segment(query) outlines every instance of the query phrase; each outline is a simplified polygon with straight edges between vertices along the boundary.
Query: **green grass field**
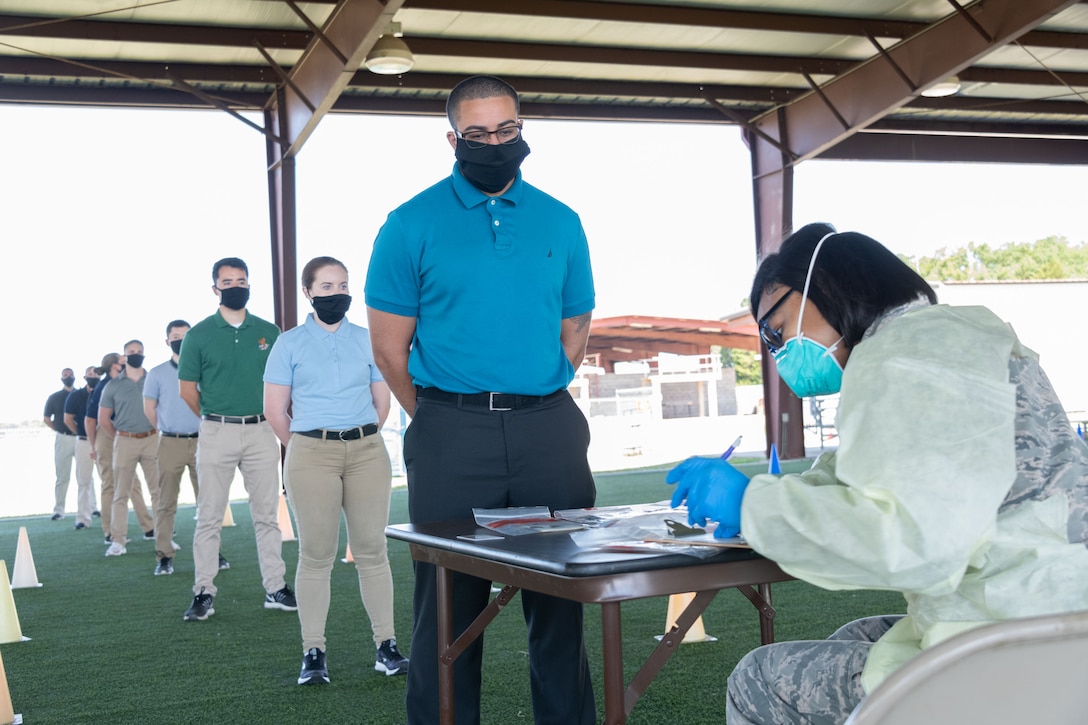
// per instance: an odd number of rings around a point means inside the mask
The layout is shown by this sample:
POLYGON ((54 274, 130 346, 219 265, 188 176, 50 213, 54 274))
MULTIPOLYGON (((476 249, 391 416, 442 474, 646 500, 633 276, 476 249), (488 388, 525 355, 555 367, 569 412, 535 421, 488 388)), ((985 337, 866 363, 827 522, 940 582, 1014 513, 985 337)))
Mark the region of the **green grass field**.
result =
MULTIPOLYGON (((154 577, 154 541, 133 540, 126 556, 105 558, 100 528, 73 531, 70 519, 53 523, 46 517, 0 519, 0 557, 13 569, 19 528, 26 526, 41 588, 13 590, 22 632, 30 641, 0 645, 14 709, 28 723, 244 723, 313 722, 394 725, 404 722, 405 679, 376 673, 368 620, 360 602, 354 566, 337 562, 333 572, 333 597, 327 628, 330 686, 301 688, 295 684, 302 656, 297 615, 265 608, 248 506, 236 501, 231 509, 237 525, 223 530, 223 550, 233 567, 217 576, 216 614, 204 623, 184 623, 181 616, 191 601, 193 508, 179 509, 176 540, 184 546, 175 559, 175 575, 154 577)), ((724 722, 724 681, 739 657, 760 643, 756 610, 737 590, 722 591, 703 615, 704 630, 719 641, 683 645, 637 704, 629 723, 648 725, 724 722)), ((876 592, 827 592, 798 581, 773 588, 777 640, 821 638, 857 616, 904 611, 901 595, 876 592)), ((532 722, 524 625, 517 605, 503 612, 487 631, 484 668, 483 723, 532 722)), ((653 648, 666 623, 667 598, 656 598, 623 604, 626 675, 630 678, 653 648)), ((657 501, 672 495, 661 470, 597 474, 598 505, 657 501)), ((406 544, 390 541, 399 645, 410 656, 411 563, 406 544)), ((591 669, 600 676, 600 608, 589 604, 586 616, 591 669)), ((390 522, 407 522, 407 491, 393 491, 390 522)), ((298 542, 284 542, 283 553, 292 586, 298 542)), ((603 696, 597 681, 598 712, 603 717, 603 696)))

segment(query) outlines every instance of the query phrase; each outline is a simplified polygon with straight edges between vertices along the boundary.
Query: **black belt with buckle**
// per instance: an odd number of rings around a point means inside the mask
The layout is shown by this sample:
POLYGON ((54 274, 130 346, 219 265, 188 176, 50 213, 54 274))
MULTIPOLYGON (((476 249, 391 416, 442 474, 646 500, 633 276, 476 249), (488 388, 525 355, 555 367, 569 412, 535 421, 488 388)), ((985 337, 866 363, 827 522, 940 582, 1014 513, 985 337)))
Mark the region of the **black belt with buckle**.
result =
POLYGON ((505 411, 528 408, 553 400, 561 395, 566 394, 566 390, 562 389, 543 396, 533 396, 492 392, 468 394, 453 393, 432 387, 416 387, 417 398, 447 402, 462 406, 484 407, 492 411, 505 411))
POLYGON ((335 440, 344 441, 355 440, 375 434, 379 431, 377 424, 372 423, 361 426, 345 430, 335 430, 319 429, 307 431, 294 431, 299 435, 312 438, 317 438, 323 440, 335 440))
POLYGON ((245 416, 226 416, 210 414, 206 414, 202 416, 204 420, 215 421, 215 422, 235 424, 256 424, 266 420, 265 415, 245 416))
POLYGON ((161 436, 166 437, 186 439, 191 439, 198 438, 199 433, 176 433, 166 432, 162 431, 164 432, 160 432, 161 436))

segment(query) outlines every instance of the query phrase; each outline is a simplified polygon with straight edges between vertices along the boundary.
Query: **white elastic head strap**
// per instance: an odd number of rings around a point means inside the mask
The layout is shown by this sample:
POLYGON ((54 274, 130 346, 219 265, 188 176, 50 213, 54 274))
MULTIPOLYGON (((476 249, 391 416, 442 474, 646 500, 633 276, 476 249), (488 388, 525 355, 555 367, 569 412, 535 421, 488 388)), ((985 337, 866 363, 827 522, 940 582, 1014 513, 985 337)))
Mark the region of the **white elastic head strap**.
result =
POLYGON ((801 329, 805 302, 807 298, 816 259, 817 256, 822 246, 827 239, 837 234, 837 232, 832 232, 825 235, 820 239, 815 247, 811 257, 802 294, 801 307, 797 323, 797 337, 801 337, 801 329))

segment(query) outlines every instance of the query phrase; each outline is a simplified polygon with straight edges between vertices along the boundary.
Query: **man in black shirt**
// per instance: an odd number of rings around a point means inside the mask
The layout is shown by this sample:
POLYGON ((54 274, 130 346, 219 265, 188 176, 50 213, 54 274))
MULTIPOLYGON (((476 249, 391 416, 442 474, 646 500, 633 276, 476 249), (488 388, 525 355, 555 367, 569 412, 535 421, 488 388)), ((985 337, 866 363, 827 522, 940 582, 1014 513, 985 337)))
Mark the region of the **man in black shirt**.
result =
POLYGON ((65 502, 70 481, 76 436, 64 423, 64 407, 68 396, 74 389, 75 376, 73 369, 65 368, 61 372, 62 389, 49 396, 44 409, 43 419, 46 426, 50 427, 55 431, 54 460, 56 477, 55 484, 55 505, 52 520, 58 520, 64 517, 65 502))

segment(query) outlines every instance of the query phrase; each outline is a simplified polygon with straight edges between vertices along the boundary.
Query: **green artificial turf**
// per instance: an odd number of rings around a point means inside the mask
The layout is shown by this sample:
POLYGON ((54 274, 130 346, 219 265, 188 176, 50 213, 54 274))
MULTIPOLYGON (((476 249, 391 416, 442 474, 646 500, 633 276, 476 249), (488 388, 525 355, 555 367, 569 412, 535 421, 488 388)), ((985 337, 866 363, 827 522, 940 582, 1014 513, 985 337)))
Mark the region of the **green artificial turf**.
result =
MULTIPOLYGON (((223 529, 223 551, 233 566, 217 576, 216 614, 205 622, 187 623, 181 617, 191 601, 193 508, 179 508, 176 539, 181 545, 173 575, 154 577, 154 541, 133 540, 126 556, 105 558, 100 527, 75 532, 69 519, 53 523, 46 517, 0 519, 0 554, 12 574, 20 526, 26 526, 40 587, 12 591, 25 641, 0 645, 14 710, 28 723, 247 723, 251 724, 312 722, 392 725, 404 722, 405 679, 375 673, 373 645, 353 566, 337 562, 332 575, 332 599, 326 633, 331 685, 303 688, 295 685, 302 654, 297 614, 265 609, 248 506, 236 501, 231 508, 236 526, 223 529)), ((719 641, 683 644, 636 706, 629 721, 635 724, 723 723, 725 678, 740 657, 760 643, 756 609, 737 590, 721 592, 703 615, 704 630, 719 641)), ((840 625, 858 616, 903 611, 901 595, 881 592, 827 592, 797 581, 773 585, 777 640, 824 638, 840 625)), ((504 611, 487 630, 484 662, 483 723, 532 722, 525 629, 518 605, 504 611)), ((630 679, 657 643, 666 623, 666 597, 625 603, 622 608, 626 677, 630 679)), ((598 505, 657 501, 671 496, 660 469, 597 475, 598 505)), ((411 563, 406 544, 390 541, 398 638, 401 649, 410 655, 411 563)), ((597 693, 598 713, 603 718, 603 696, 600 687, 600 607, 586 606, 587 645, 597 693)), ((407 491, 401 487, 393 491, 390 522, 407 522, 407 491)), ((295 541, 282 544, 288 582, 293 584, 298 548, 295 541)), ((129 531, 139 532, 133 516, 129 531)))

